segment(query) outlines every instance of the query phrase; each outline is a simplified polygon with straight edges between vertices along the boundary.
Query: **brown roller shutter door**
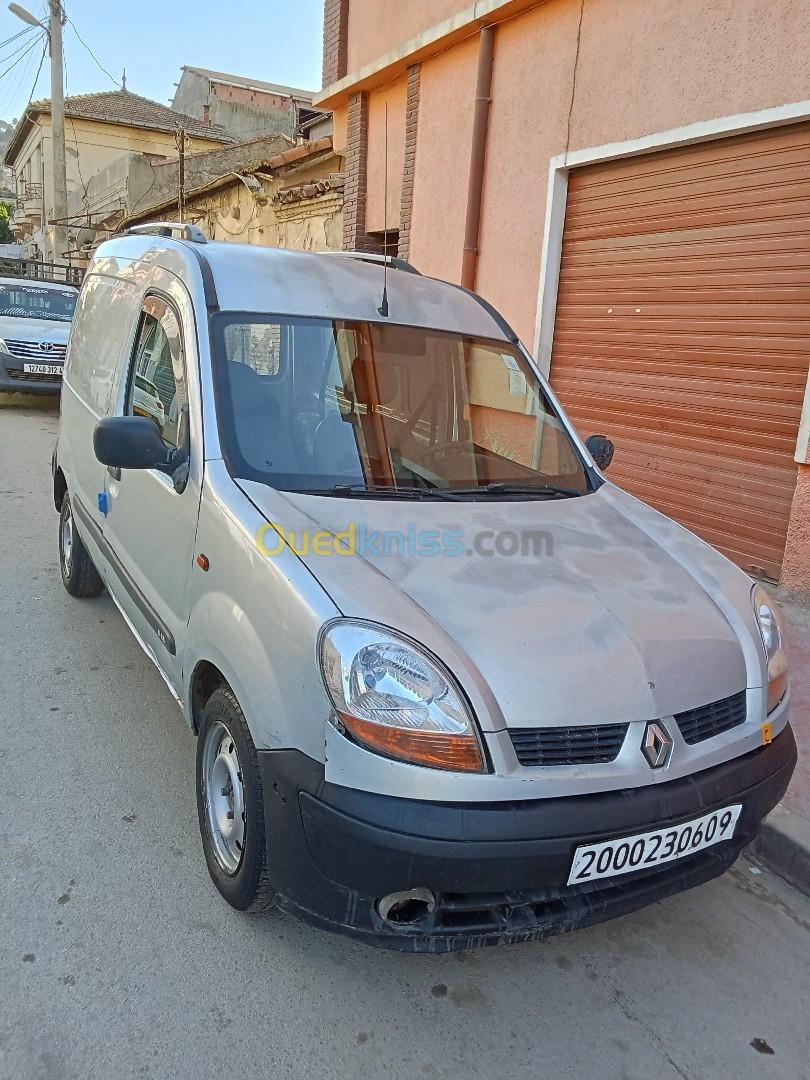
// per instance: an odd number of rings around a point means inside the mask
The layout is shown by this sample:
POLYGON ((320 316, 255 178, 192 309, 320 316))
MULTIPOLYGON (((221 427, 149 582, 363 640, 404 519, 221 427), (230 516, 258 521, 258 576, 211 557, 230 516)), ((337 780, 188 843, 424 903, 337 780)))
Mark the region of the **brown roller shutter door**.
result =
POLYGON ((581 434, 606 433, 617 443, 610 475, 615 482, 688 527, 744 567, 778 580, 797 472, 793 459, 810 359, 810 124, 804 123, 574 170, 570 175, 550 379, 581 434))

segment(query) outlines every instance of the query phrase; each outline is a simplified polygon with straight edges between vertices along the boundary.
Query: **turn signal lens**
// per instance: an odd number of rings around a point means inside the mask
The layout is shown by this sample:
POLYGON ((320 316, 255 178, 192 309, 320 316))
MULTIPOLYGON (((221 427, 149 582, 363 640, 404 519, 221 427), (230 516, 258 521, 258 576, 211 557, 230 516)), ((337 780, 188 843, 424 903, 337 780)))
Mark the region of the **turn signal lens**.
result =
POLYGON ((477 741, 467 736, 456 736, 398 729, 362 720, 345 714, 340 714, 346 729, 362 744, 389 757, 434 768, 465 772, 481 772, 483 763, 477 741))
POLYGON ((484 761, 475 723, 463 696, 452 677, 439 662, 413 643, 384 628, 351 620, 340 620, 329 627, 321 641, 321 667, 326 688, 345 733, 368 748, 392 758, 429 767, 455 771, 482 772, 484 761))
POLYGON ((767 712, 772 712, 784 697, 788 684, 788 662, 784 644, 783 621, 778 608, 761 586, 755 586, 751 596, 768 664, 768 679, 767 712))

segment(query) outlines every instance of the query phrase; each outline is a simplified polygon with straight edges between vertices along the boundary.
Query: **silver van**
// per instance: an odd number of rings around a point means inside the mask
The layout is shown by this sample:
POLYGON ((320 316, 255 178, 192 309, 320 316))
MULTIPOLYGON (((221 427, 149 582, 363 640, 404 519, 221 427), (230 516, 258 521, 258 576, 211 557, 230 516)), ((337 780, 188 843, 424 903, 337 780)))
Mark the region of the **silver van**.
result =
POLYGON ((536 938, 606 919, 708 880, 728 868, 784 793, 796 763, 780 615, 764 589, 705 543, 604 479, 613 447, 605 435, 581 442, 530 356, 502 317, 480 298, 457 286, 421 276, 405 263, 354 253, 314 254, 208 242, 191 225, 143 227, 100 246, 87 273, 71 333, 53 471, 62 579, 72 596, 93 597, 105 587, 178 701, 197 740, 196 789, 202 842, 211 877, 224 898, 238 910, 279 907, 319 926, 397 949, 435 951, 536 938))
POLYGON ((0 391, 59 395, 71 322, 79 292, 73 285, 13 277, 0 277, 0 391))

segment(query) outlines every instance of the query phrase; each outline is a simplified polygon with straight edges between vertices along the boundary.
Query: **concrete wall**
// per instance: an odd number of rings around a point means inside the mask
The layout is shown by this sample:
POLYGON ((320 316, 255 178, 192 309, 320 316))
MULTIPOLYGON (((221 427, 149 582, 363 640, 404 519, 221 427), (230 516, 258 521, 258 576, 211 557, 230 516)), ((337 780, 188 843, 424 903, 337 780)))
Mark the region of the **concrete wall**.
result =
MULTIPOLYGON (((185 190, 191 190, 229 172, 247 172, 295 145, 284 135, 268 135, 247 144, 229 145, 187 155, 185 165, 185 190)), ((128 166, 127 187, 127 204, 131 212, 140 207, 145 209, 175 195, 178 188, 179 168, 176 151, 171 161, 157 161, 145 155, 130 158, 128 166)))
POLYGON ((796 491, 792 502, 790 521, 781 578, 780 582, 785 586, 810 592, 810 464, 799 465, 796 491))
POLYGON ((172 104, 172 109, 190 116, 204 120, 204 105, 208 103, 210 122, 221 126, 229 133, 242 140, 250 140, 269 133, 281 133, 293 138, 297 120, 297 111, 291 99, 282 96, 242 87, 213 83, 205 76, 190 70, 182 72, 172 104))
MULTIPOLYGON (((279 191, 293 186, 297 187, 338 174, 343 164, 341 158, 334 157, 317 162, 314 166, 299 168, 283 177, 271 180, 260 178, 262 193, 257 197, 237 179, 217 190, 189 200, 186 205, 186 219, 199 225, 209 239, 307 251, 340 250, 342 246, 342 216, 343 196, 339 184, 324 194, 287 203, 278 198, 279 191)), ((143 222, 173 218, 175 211, 164 208, 142 218, 143 222)))

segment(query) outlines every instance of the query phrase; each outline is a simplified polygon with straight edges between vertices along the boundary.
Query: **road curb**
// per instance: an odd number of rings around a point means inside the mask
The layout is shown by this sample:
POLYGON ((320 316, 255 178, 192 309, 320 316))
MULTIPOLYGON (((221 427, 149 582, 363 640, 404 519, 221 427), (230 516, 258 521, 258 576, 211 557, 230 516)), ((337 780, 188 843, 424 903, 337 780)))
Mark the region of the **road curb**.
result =
POLYGON ((810 823, 780 806, 763 821, 758 835, 752 846, 753 852, 757 859, 806 895, 810 895, 810 823))

